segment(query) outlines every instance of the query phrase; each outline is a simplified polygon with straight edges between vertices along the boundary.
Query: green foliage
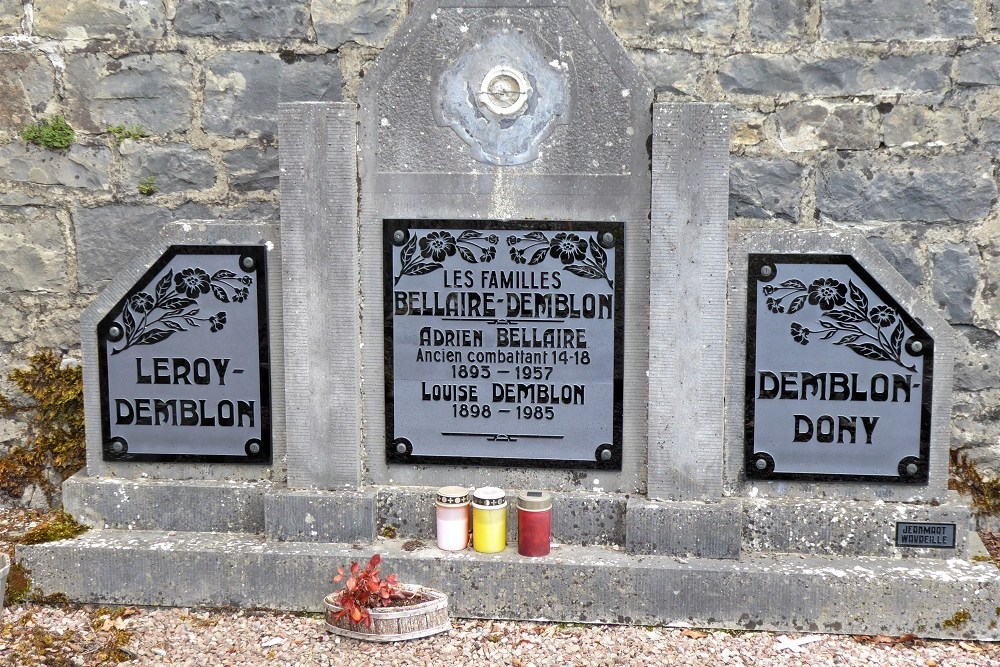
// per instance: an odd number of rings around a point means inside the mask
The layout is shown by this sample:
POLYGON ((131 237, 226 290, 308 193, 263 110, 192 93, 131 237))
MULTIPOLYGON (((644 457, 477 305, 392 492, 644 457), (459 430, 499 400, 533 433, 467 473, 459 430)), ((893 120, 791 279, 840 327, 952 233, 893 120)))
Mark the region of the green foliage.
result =
POLYGON ((16 369, 7 376, 29 399, 26 403, 19 403, 4 395, 0 395, 0 416, 10 418, 21 414, 28 417, 28 439, 21 445, 16 445, 0 457, 0 493, 19 500, 27 487, 33 484, 43 489, 50 503, 57 494, 60 483, 81 468, 85 461, 85 439, 81 367, 62 367, 60 357, 52 351, 44 351, 29 357, 30 365, 27 369, 16 369), (52 483, 48 471, 54 472, 58 477, 58 483, 52 483))
POLYGON ((950 478, 948 484, 948 488, 970 496, 973 510, 980 515, 991 515, 1000 514, 1000 478, 989 480, 984 479, 973 462, 969 460, 967 452, 953 449, 950 453, 950 478))
POLYGON ((58 115, 41 120, 37 123, 21 128, 20 135, 23 140, 50 149, 67 149, 75 140, 75 132, 62 116, 58 115))
POLYGON ((152 176, 139 180, 138 187, 138 192, 144 196, 150 196, 156 193, 158 189, 152 176))
POLYGON ((127 139, 136 140, 150 136, 143 126, 139 125, 128 127, 122 123, 118 125, 107 127, 107 132, 114 136, 118 144, 127 139))
POLYGON ((57 511, 50 520, 29 530, 20 540, 20 544, 32 545, 73 538, 87 531, 89 529, 75 521, 72 516, 63 511, 57 511))

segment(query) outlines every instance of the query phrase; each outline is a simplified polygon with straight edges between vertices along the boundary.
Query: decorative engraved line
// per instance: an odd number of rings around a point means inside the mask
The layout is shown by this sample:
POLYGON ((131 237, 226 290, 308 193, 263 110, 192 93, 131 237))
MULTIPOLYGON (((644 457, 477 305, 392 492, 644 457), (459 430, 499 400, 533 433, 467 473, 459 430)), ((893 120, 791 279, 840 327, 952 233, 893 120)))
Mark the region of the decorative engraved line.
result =
POLYGON ((565 323, 566 319, 552 319, 540 318, 536 319, 528 318, 514 319, 510 320, 506 319, 494 319, 482 317, 442 317, 442 321, 459 321, 482 322, 493 325, 499 325, 516 324, 532 322, 553 323, 565 323))
POLYGON ((504 442, 516 442, 519 438, 538 439, 564 439, 566 435, 530 434, 506 434, 486 433, 464 432, 442 432, 441 435, 446 436, 473 437, 479 436, 484 437, 491 442, 499 441, 504 442))

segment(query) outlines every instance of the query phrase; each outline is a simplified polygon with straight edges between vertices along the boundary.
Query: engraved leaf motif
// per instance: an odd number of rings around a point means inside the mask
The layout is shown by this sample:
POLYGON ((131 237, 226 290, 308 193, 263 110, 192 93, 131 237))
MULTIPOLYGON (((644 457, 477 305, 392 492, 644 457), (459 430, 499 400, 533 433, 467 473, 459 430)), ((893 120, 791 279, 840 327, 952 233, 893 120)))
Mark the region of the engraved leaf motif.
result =
POLYGON ((852 343, 856 341, 860 338, 860 334, 851 334, 844 337, 834 343, 834 344, 839 345, 847 344, 848 343, 852 343))
POLYGON ((431 262, 421 262, 423 263, 418 263, 408 268, 405 272, 408 275, 423 275, 432 272, 442 267, 441 263, 431 262))
POLYGON ((478 231, 472 230, 464 230, 459 236, 457 240, 460 241, 478 238, 482 238, 482 234, 478 231))
POLYGON ((137 345, 158 343, 164 340, 174 333, 173 331, 158 328, 147 331, 138 338, 135 343, 137 345))
POLYGON ((180 324, 175 321, 171 320, 163 320, 162 324, 168 328, 174 331, 184 331, 185 329, 180 324))
POLYGON ((525 238, 530 239, 535 241, 548 242, 546 237, 543 233, 535 231, 537 232, 531 232, 526 234, 525 238))
POLYGON ((156 295, 156 300, 159 301, 166 296, 169 292, 173 282, 173 272, 171 268, 158 282, 155 289, 156 295))
POLYGON ((566 270, 581 277, 594 279, 605 278, 604 274, 599 270, 588 266, 575 264, 566 266, 566 270))
POLYGON ((213 295, 220 301, 225 302, 229 302, 229 297, 225 290, 219 286, 215 285, 211 285, 213 295))
POLYGON ((214 280, 228 279, 236 277, 236 274, 230 271, 223 269, 221 269, 214 274, 213 274, 211 279, 214 280))
POLYGON ((168 310, 182 309, 195 304, 197 300, 178 296, 166 300, 159 306, 162 308, 168 310))
POLYGON ((130 339, 135 331, 136 324, 135 320, 128 307, 126 305, 123 309, 122 316, 126 334, 126 339, 130 339))
POLYGON ((806 285, 801 281, 797 279, 791 279, 785 281, 781 283, 781 287, 791 288, 796 289, 806 289, 806 285))
POLYGON ((589 240, 589 246, 591 254, 598 265, 605 269, 607 268, 607 254, 603 247, 596 241, 594 236, 591 236, 589 240))
POLYGON ((882 348, 871 343, 865 343, 861 344, 855 343, 849 343, 848 347, 858 354, 869 359, 881 361, 892 361, 891 356, 882 348))
POLYGON ((472 251, 465 247, 461 246, 457 246, 457 249, 460 255, 466 262, 471 263, 477 263, 477 260, 475 256, 472 251))
POLYGON ((862 315, 854 311, 842 309, 836 309, 825 312, 825 315, 836 321, 843 322, 859 322, 864 319, 862 315))
POLYGON ((542 248, 534 252, 528 263, 530 265, 534 265, 539 263, 543 261, 547 255, 550 249, 546 248, 542 248))
POLYGON ((807 295, 802 295, 792 300, 788 306, 787 313, 790 314, 797 312, 805 306, 807 299, 807 295))
POLYGON ((400 254, 401 261, 404 266, 412 259, 417 247, 417 240, 415 236, 412 236, 403 247, 400 254))
POLYGON ((851 298, 859 307, 863 311, 867 312, 869 302, 866 294, 851 281, 849 281, 849 287, 851 298))
POLYGON ((897 355, 901 354, 902 350, 904 335, 904 329, 901 321, 898 321, 891 335, 890 340, 891 344, 897 355))

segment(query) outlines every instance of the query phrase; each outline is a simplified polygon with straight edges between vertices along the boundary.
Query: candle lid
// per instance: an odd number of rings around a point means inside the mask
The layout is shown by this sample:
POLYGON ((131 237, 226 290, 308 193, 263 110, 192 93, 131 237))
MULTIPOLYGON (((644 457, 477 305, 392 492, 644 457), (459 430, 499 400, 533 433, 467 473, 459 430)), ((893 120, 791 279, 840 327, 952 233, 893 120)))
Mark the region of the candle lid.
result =
POLYGON ((549 509, 552 505, 552 498, 549 493, 541 490, 528 490, 523 491, 518 494, 517 504, 518 508, 528 510, 540 510, 549 509))
POLYGON ((482 487, 477 489, 473 493, 473 503, 480 506, 489 507, 498 507, 506 504, 506 497, 505 493, 502 489, 495 487, 482 487))
POLYGON ((444 505, 462 505, 469 502, 469 491, 467 488, 458 486, 446 486, 437 490, 437 503, 444 505))

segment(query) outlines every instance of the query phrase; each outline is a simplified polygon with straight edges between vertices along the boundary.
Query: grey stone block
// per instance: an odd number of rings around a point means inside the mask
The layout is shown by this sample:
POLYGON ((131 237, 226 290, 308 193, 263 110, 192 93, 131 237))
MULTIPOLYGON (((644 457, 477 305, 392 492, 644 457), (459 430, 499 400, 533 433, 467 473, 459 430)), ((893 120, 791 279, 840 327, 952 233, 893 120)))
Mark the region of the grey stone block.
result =
MULTIPOLYGON (((396 536, 403 539, 410 538, 434 541, 436 534, 436 489, 429 487, 380 487, 377 494, 376 509, 376 522, 380 534, 396 536)), ((510 535, 510 516, 508 512, 508 540, 510 535)))
POLYGON ((190 203, 171 209, 150 205, 124 205, 116 204, 92 208, 74 207, 71 211, 75 231, 79 282, 82 291, 92 292, 102 287, 110 280, 141 250, 148 247, 164 227, 174 222, 186 220, 231 221, 245 220, 255 223, 274 221, 278 215, 271 204, 249 204, 245 207, 223 208, 190 203))
POLYGON ((119 0, 34 0, 33 5, 33 34, 54 39, 119 40, 139 39, 150 40, 162 38, 165 34, 165 12, 163 0, 151 0, 147 2, 123 2, 119 0))
POLYGON ((754 39, 782 41, 801 37, 804 33, 806 25, 806 19, 812 4, 812 0, 753 0, 750 10, 750 27, 751 35, 754 39))
POLYGON ((699 79, 705 69, 699 56, 686 51, 664 51, 634 50, 629 53, 638 68, 652 81, 656 92, 683 95, 695 95, 699 79))
POLYGON ((306 37, 309 23, 307 4, 304 0, 178 0, 173 26, 179 35, 212 37, 216 39, 251 41, 265 39, 302 39, 306 37))
POLYGON ((735 157, 732 162, 729 187, 729 218, 742 217, 761 219, 782 219, 795 223, 799 222, 800 206, 803 195, 803 167, 790 160, 780 159, 735 157))
POLYGON ((834 104, 818 100, 791 104, 779 110, 775 114, 780 145, 786 152, 800 152, 836 148, 852 150, 868 150, 877 148, 880 142, 880 115, 872 104, 834 104))
POLYGON ((936 558, 947 559, 967 556, 971 514, 967 506, 945 504, 934 506, 903 503, 861 503, 850 501, 810 501, 747 499, 743 501, 743 548, 745 553, 793 553, 838 556, 873 556, 902 558, 936 558), (896 522, 911 522, 952 523, 956 525, 956 549, 895 547, 896 522))
POLYGON ((882 120, 883 140, 887 146, 898 146, 909 147, 915 145, 937 146, 959 144, 965 139, 964 123, 962 110, 953 107, 933 108, 917 105, 896 105, 891 111, 884 115, 882 120))
MULTIPOLYGON (((13 130, 31 122, 35 114, 44 111, 55 94, 55 75, 53 67, 45 54, 17 51, 15 52, 3 52, 4 67, 0 69, 0 130, 13 130)), ((0 0, 0 26, 4 19, 3 1, 0 0)), ((0 27, 0 35, 4 31, 0 27)))
POLYGON ((695 0, 691 2, 680 3, 645 0, 609 0, 613 28, 620 38, 625 39, 641 37, 678 37, 707 38, 713 41, 729 41, 737 29, 737 2, 733 0, 695 0))
POLYGON ((833 95, 849 93, 858 89, 858 77, 863 66, 862 60, 850 58, 806 59, 795 55, 741 54, 724 58, 717 73, 719 82, 725 92, 760 95, 771 95, 785 93, 806 93, 820 95, 833 95))
POLYGON ((65 74, 67 119, 76 127, 92 132, 101 132, 114 125, 141 126, 153 134, 165 134, 186 131, 190 125, 192 68, 179 53, 135 54, 114 58, 102 53, 78 53, 66 57, 66 70, 65 74))
POLYGON ((817 205, 822 215, 841 221, 865 221, 974 222, 986 216, 997 196, 996 186, 992 178, 984 178, 984 174, 992 174, 992 167, 987 157, 980 153, 970 153, 956 156, 918 157, 888 160, 869 155, 840 152, 820 159, 817 187, 817 205), (941 192, 948 192, 948 197, 942 197, 941 192))
POLYGON ((20 0, 0 0, 0 35, 20 34, 20 24, 23 12, 20 0))
POLYGON ((134 192, 139 181, 152 177, 159 193, 169 193, 192 189, 209 189, 215 184, 216 176, 215 165, 208 150, 197 150, 186 144, 153 145, 148 143, 125 140, 119 149, 123 159, 124 173, 123 177, 125 189, 134 192))
POLYGON ((250 147, 225 153, 223 158, 227 169, 230 189, 240 192, 248 192, 258 190, 276 190, 279 185, 279 169, 278 150, 274 147, 250 147))
POLYGON ((716 503, 680 502, 656 502, 638 498, 629 498, 626 518, 626 551, 630 554, 642 555, 646 554, 718 559, 738 559, 740 555, 742 518, 738 501, 728 500, 716 503))
POLYGON ((917 287, 923 283, 923 266, 912 243, 896 242, 887 239, 875 237, 868 237, 869 241, 893 266, 912 286, 917 287))
POLYGON ((64 293, 68 290, 66 270, 66 247, 60 224, 54 209, 0 207, 0 291, 5 293, 18 292, 43 292, 64 293))
POLYGON ((844 39, 860 41, 939 39, 974 36, 976 31, 973 0, 880 0, 876 2, 867 2, 862 5, 853 0, 823 0, 821 34, 823 39, 832 40, 844 39))
MULTIPOLYGON (((382 571, 397 573, 400 580, 432 587, 448 594, 451 616, 600 623, 685 624, 701 627, 809 632, 900 635, 911 631, 927 638, 999 639, 995 609, 1000 593, 1000 572, 992 564, 957 560, 798 556, 762 556, 736 561, 631 555, 607 548, 562 546, 543 558, 524 558, 511 549, 499 554, 445 553, 433 548, 405 551, 401 540, 379 540, 373 549, 382 555, 382 571), (963 608, 970 618, 961 628, 944 627, 942 622, 963 608)), ((18 548, 18 557, 42 593, 64 592, 70 600, 98 604, 141 604, 183 606, 233 606, 320 611, 323 597, 334 589, 330 579, 337 567, 366 560, 372 552, 345 544, 270 542, 251 535, 194 533, 171 536, 161 532, 100 530, 73 540, 18 548)))
POLYGON ((405 13, 405 3, 401 0, 351 0, 347 2, 340 0, 313 0, 310 7, 312 20, 319 44, 327 48, 336 49, 348 42, 353 42, 366 46, 380 47, 384 46, 389 36, 398 26, 405 13))
POLYGON ((917 54, 919 55, 887 56, 874 62, 861 72, 858 79, 860 87, 859 92, 868 93, 896 93, 937 92, 943 94, 951 88, 951 76, 952 58, 946 56, 917 54))
POLYGON ((376 537, 376 495, 373 490, 336 492, 284 491, 268 494, 264 500, 264 532, 267 539, 284 541, 309 542, 371 543, 376 537))
POLYGON ((1000 84, 1000 45, 994 44, 984 44, 968 51, 962 52, 958 57, 958 75, 956 80, 958 84, 987 86, 1000 84))
POLYGON ((43 185, 55 185, 92 190, 105 190, 109 187, 112 155, 108 148, 101 146, 88 146, 73 144, 68 149, 56 151, 16 141, 0 148, 0 179, 43 185))
POLYGON ((334 102, 342 100, 343 82, 336 53, 319 56, 295 56, 291 62, 286 62, 276 54, 249 52, 219 54, 205 61, 206 79, 202 121, 202 125, 207 132, 228 136, 256 136, 268 139, 274 138, 277 133, 278 104, 299 101, 319 101, 334 102))
POLYGON ((975 247, 969 244, 949 244, 932 247, 933 293, 935 299, 952 323, 970 323, 972 319, 972 307, 981 272, 978 252, 975 247))
POLYGON ((626 497, 617 494, 553 493, 551 536, 553 541, 564 544, 581 545, 624 546, 626 542, 626 497))
POLYGON ((655 104, 654 109, 652 216, 649 283, 650 309, 648 372, 648 496, 674 500, 715 500, 722 496, 724 409, 723 389, 726 309, 726 284, 730 122, 728 105, 675 105, 655 104))
POLYGON ((63 483, 63 502, 65 510, 78 521, 92 527, 141 531, 190 531, 239 533, 244 532, 262 532, 264 528, 264 497, 272 485, 266 482, 186 481, 143 479, 122 479, 107 477, 89 477, 78 473, 63 483))
POLYGON ((1000 337, 993 331, 972 326, 955 326, 959 350, 956 356, 955 387, 960 390, 979 391, 1000 387, 1000 337))

